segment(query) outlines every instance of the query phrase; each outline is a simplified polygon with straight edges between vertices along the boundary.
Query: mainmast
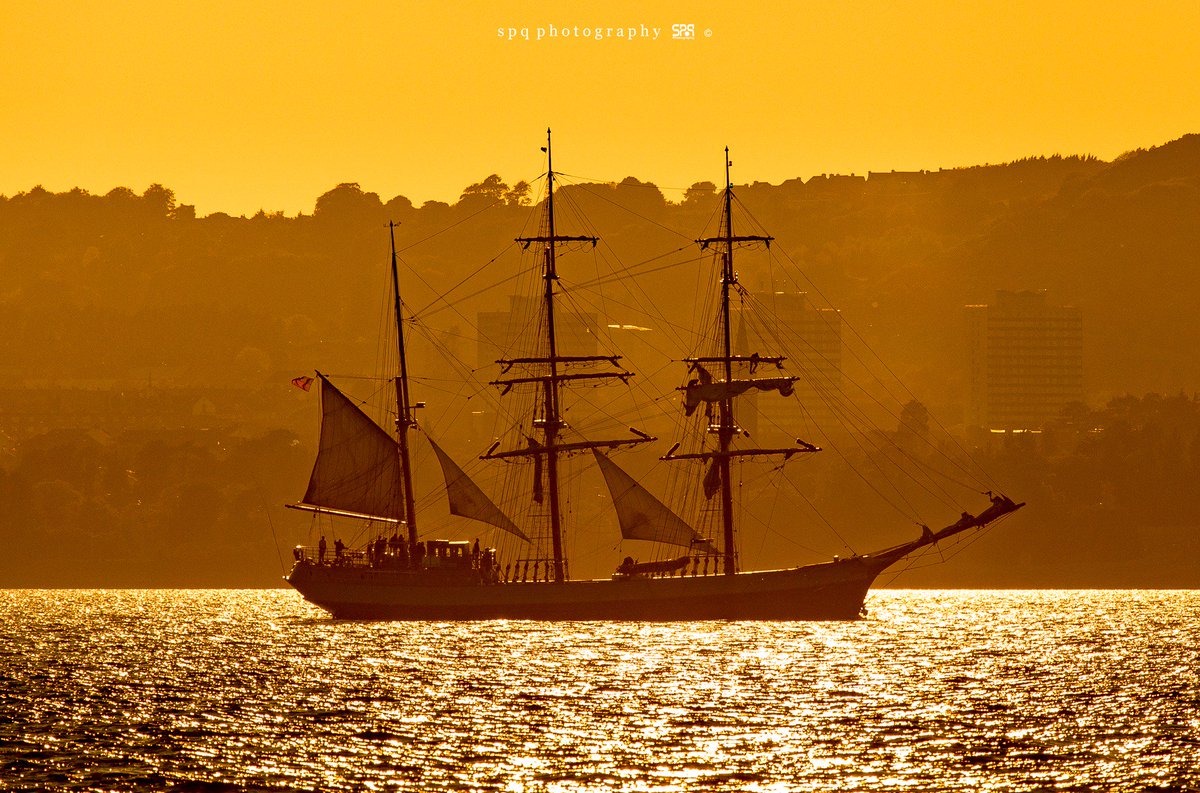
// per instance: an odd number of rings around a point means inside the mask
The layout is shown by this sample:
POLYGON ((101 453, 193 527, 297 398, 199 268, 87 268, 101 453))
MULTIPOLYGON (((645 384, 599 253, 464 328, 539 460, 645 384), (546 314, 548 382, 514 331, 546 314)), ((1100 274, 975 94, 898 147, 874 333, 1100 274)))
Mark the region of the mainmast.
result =
POLYGON ((732 347, 731 307, 730 291, 739 287, 733 264, 733 251, 736 243, 761 242, 769 246, 773 236, 734 235, 732 215, 733 184, 731 180, 729 150, 725 147, 725 184, 721 227, 719 236, 697 240, 703 249, 717 245, 721 271, 721 347, 719 356, 684 359, 690 367, 703 375, 682 389, 687 393, 686 402, 694 409, 700 402, 717 403, 717 423, 709 425, 708 432, 717 436, 717 451, 675 455, 678 444, 662 459, 702 459, 711 461, 719 478, 720 510, 723 536, 724 574, 734 575, 738 567, 734 535, 734 513, 731 462, 733 457, 764 455, 783 455, 785 459, 798 452, 816 452, 819 448, 798 439, 798 448, 734 450, 731 444, 740 431, 734 416, 733 399, 751 389, 778 390, 783 394, 790 394, 795 377, 734 379, 734 364, 749 364, 751 376, 759 364, 772 363, 782 369, 783 357, 764 357, 755 352, 751 355, 734 355, 732 347), (720 382, 704 382, 712 377, 702 366, 706 364, 719 364, 724 380, 720 382))
MULTIPOLYGON (((731 466, 728 454, 733 436, 737 429, 734 421, 732 399, 727 396, 720 401, 719 410, 718 442, 721 456, 717 458, 720 473, 721 509, 723 530, 724 574, 729 575, 736 573, 736 558, 734 538, 731 466)), ((722 255, 721 294, 724 367, 726 382, 732 382, 733 376, 731 354, 730 289, 736 282, 736 274, 733 268, 733 232, 731 206, 732 196, 732 186, 730 171, 729 148, 725 147, 724 229, 725 233, 722 255)), ((768 238, 762 238, 766 242, 770 243, 768 238)))
MULTIPOLYGON (((554 206, 554 178, 550 132, 548 127, 547 134, 547 212, 548 234, 545 250, 544 285, 544 298, 547 326, 549 378, 544 382, 544 435, 546 450, 546 466, 550 506, 551 533, 554 562, 553 574, 555 582, 563 582, 566 577, 562 539, 561 514, 558 474, 558 452, 556 447, 560 425, 560 402, 554 308, 554 282, 558 279, 556 261, 556 237, 554 206)), ((591 238, 592 245, 596 244, 596 238, 591 238)))
POLYGON ((397 406, 396 432, 404 502, 404 517, 407 522, 409 546, 414 547, 418 541, 415 504, 412 483, 412 474, 408 436, 408 429, 415 425, 411 408, 402 317, 402 306, 399 288, 396 245, 394 236, 395 222, 389 222, 391 249, 391 265, 394 299, 394 304, 399 362, 399 374, 395 379, 397 406))
POLYGON ((587 449, 614 448, 654 440, 641 432, 635 438, 606 441, 561 442, 561 432, 566 426, 561 417, 561 390, 564 382, 617 378, 625 382, 634 374, 620 368, 619 356, 560 356, 556 337, 555 306, 557 271, 557 245, 570 242, 588 242, 595 246, 598 241, 597 237, 562 235, 557 233, 554 209, 554 172, 552 166, 551 131, 547 128, 547 193, 545 227, 546 235, 515 238, 526 249, 534 243, 543 245, 543 304, 546 320, 547 356, 498 360, 506 375, 514 366, 533 367, 546 373, 496 380, 492 384, 502 386, 505 394, 517 384, 541 385, 542 419, 534 421, 534 428, 543 431, 540 443, 531 442, 529 448, 498 452, 491 450, 480 458, 489 459, 523 456, 541 457, 545 465, 549 503, 549 518, 553 558, 553 580, 561 583, 568 579, 563 542, 561 492, 559 463, 562 453, 587 449), (563 374, 562 364, 593 364, 608 361, 617 371, 563 374))

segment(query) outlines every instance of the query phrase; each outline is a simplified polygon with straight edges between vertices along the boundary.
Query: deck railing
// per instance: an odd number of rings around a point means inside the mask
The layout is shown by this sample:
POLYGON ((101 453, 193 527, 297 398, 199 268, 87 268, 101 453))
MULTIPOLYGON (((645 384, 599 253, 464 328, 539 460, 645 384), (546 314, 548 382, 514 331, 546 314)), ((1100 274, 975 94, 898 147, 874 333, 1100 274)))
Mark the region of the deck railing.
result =
MULTIPOLYGON (((532 583, 551 581, 549 560, 535 559, 519 559, 513 564, 496 564, 492 571, 483 569, 483 556, 467 555, 456 557, 421 556, 421 569, 464 570, 478 570, 495 583, 532 583)), ((411 555, 397 553, 390 549, 381 556, 373 557, 368 551, 360 549, 343 549, 339 555, 335 548, 327 548, 323 557, 318 546, 296 546, 293 550, 294 561, 326 566, 384 570, 397 570, 412 569, 411 555)), ((710 566, 708 557, 689 557, 689 563, 669 570, 638 571, 637 577, 657 578, 664 577, 702 577, 719 574, 718 566, 715 562, 710 566)))

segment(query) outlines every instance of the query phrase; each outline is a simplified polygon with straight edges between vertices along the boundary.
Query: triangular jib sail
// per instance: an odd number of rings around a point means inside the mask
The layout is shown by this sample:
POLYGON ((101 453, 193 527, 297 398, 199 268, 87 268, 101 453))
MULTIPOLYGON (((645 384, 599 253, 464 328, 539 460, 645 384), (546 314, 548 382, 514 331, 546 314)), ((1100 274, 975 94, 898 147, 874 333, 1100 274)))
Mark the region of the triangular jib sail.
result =
POLYGON ((647 540, 715 553, 715 549, 688 524, 601 452, 592 449, 612 496, 623 538, 647 540))
POLYGON ((515 524, 437 444, 426 436, 439 460, 444 476, 451 514, 457 515, 487 523, 507 531, 528 542, 528 538, 515 524))
POLYGON ((324 377, 320 375, 321 422, 318 452, 303 503, 312 506, 372 516, 395 518, 403 517, 401 468, 396 441, 324 377))

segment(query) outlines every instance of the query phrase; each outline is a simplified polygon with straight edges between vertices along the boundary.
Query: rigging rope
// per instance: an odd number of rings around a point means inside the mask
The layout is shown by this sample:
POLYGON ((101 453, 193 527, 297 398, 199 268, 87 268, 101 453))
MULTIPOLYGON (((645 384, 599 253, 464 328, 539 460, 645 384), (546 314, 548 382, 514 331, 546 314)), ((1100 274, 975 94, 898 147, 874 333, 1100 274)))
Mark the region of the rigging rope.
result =
MULTIPOLYGON (((919 401, 913 393, 866 341, 854 325, 842 318, 842 323, 869 352, 874 359, 911 400, 919 401)), ((997 491, 1001 490, 997 482, 970 455, 957 439, 930 413, 930 418, 942 433, 956 445, 967 460, 973 463, 984 483, 991 485, 990 489, 997 491)), ((831 302, 814 282, 806 274, 785 249, 781 248, 783 254, 796 269, 809 287, 822 299, 827 306, 832 306, 831 302)), ((745 205, 735 196, 735 200, 749 218, 758 226, 758 221, 745 205)), ((901 401, 882 380, 876 377, 876 381, 897 402, 901 401)), ((969 476, 973 476, 963 466, 948 456, 946 457, 969 476)), ((870 369, 856 354, 855 359, 864 364, 864 368, 870 369)))

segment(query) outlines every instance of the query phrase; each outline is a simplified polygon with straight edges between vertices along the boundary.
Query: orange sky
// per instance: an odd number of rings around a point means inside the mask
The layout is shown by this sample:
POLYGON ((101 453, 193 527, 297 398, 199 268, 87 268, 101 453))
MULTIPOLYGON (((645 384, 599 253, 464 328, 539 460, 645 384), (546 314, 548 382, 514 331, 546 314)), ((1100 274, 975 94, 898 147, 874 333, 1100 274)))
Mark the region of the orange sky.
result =
POLYGON ((674 188, 720 176, 722 146, 732 146, 736 181, 776 181, 819 173, 940 167, 1004 161, 1032 154, 1090 153, 1107 159, 1133 147, 1152 146, 1200 128, 1200 2, 959 1, 637 2, 312 2, 38 2, 0 0, 0 193, 11 195, 39 184, 56 191, 79 185, 94 192, 163 182, 200 212, 311 211, 315 197, 341 181, 356 181, 381 195, 454 201, 464 186, 496 171, 509 182, 539 174, 544 128, 554 126, 557 170, 609 181, 632 175, 674 188), (617 38, 615 28, 661 28, 658 40, 617 38), (671 24, 695 24, 695 41, 671 40, 671 24), (567 28, 591 29, 592 38, 562 37, 567 28))

